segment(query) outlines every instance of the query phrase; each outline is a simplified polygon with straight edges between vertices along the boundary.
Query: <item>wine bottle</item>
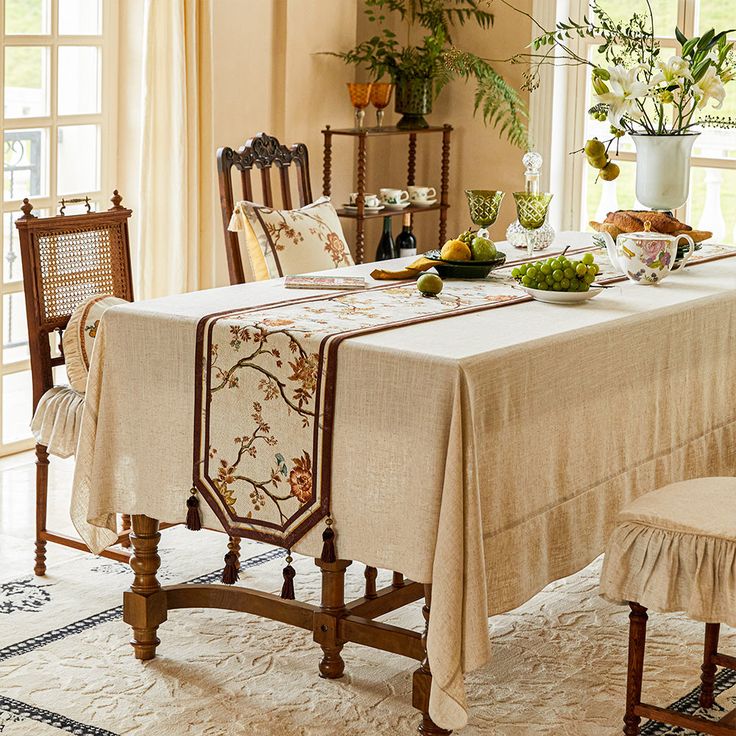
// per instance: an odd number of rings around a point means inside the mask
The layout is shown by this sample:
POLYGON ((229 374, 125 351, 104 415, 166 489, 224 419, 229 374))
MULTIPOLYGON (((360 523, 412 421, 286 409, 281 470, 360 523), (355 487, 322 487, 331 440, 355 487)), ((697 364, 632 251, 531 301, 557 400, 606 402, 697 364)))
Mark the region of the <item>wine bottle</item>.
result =
POLYGON ((389 215, 384 218, 383 232, 377 248, 376 257, 376 261, 393 259, 398 257, 398 252, 395 245, 392 233, 392 219, 389 215))
POLYGON ((416 238, 412 231, 411 214, 404 214, 402 231, 398 235, 396 239, 396 247, 399 252, 399 257, 403 257, 416 256, 417 250, 416 238))

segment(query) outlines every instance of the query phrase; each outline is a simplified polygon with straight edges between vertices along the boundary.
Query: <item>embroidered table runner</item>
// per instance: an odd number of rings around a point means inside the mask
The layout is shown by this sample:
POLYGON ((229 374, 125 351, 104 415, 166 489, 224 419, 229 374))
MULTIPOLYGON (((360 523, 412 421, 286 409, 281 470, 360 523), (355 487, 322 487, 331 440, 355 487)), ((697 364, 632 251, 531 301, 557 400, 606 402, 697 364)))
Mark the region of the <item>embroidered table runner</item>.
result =
POLYGON ((350 294, 300 298, 265 306, 206 316, 198 325, 197 338, 193 480, 230 535, 247 537, 289 548, 330 511, 332 445, 338 346, 347 337, 488 309, 510 302, 526 300, 525 295, 504 284, 483 282, 449 282, 438 298, 424 298, 412 284, 376 288, 350 294))

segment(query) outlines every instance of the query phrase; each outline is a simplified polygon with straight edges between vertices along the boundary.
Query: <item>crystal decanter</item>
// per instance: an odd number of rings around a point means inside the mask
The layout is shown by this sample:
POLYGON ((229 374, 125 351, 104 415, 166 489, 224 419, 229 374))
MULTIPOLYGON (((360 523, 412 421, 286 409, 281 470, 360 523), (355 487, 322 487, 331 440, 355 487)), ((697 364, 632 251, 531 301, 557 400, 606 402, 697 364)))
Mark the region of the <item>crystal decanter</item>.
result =
MULTIPOLYGON (((528 232, 517 219, 507 228, 506 237, 509 243, 518 249, 527 249, 530 241, 534 250, 542 250, 550 246, 554 240, 555 232, 551 225, 546 221, 540 228, 528 232)), ((542 156, 538 152, 530 151, 523 156, 522 161, 525 168, 525 192, 529 194, 540 194, 540 172, 543 162, 542 156)))

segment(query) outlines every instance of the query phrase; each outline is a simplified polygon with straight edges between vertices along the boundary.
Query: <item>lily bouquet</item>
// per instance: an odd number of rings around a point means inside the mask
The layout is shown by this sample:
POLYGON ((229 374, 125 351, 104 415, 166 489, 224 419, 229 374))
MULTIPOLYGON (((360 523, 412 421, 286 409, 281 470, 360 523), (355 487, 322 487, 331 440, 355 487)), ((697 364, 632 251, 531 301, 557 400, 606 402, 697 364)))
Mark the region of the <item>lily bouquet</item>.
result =
MULTIPOLYGON (((609 141, 590 140, 583 148, 590 164, 600 171, 600 178, 611 181, 619 176, 619 167, 607 156, 612 143, 627 133, 637 136, 682 136, 696 133, 696 126, 736 127, 736 118, 708 113, 708 108, 717 109, 722 107, 726 94, 726 87, 736 76, 736 52, 728 36, 734 29, 718 31, 712 29, 700 36, 689 38, 677 27, 674 34, 681 48, 679 55, 664 54, 655 32, 651 0, 646 0, 647 13, 635 13, 627 22, 618 22, 603 8, 599 0, 593 0, 591 17, 584 16, 581 23, 569 18, 547 31, 527 13, 542 33, 533 40, 530 51, 513 57, 513 62, 528 64, 524 87, 531 92, 539 86, 541 68, 545 65, 590 66, 594 105, 587 112, 596 120, 610 122, 611 137, 609 141), (575 39, 593 39, 598 43, 595 61, 585 58, 575 48, 575 39)), ((518 10, 509 0, 500 0, 506 5, 518 10)))
POLYGON ((678 27, 674 34, 681 47, 680 55, 665 56, 655 34, 651 0, 646 0, 647 13, 636 13, 626 22, 616 22, 595 0, 591 3, 592 17, 579 22, 572 19, 557 23, 554 29, 546 30, 533 40, 531 53, 517 55, 515 61, 530 63, 524 86, 531 91, 538 86, 540 68, 545 64, 585 65, 591 67, 594 104, 589 113, 598 120, 608 120, 616 132, 655 135, 684 135, 697 125, 736 127, 736 119, 702 114, 709 105, 720 109, 726 96, 726 85, 736 77, 736 56, 733 42, 727 38, 735 29, 717 31, 712 29, 698 37, 688 39, 678 27), (577 37, 598 40, 598 61, 592 61, 578 54, 569 42, 577 37))

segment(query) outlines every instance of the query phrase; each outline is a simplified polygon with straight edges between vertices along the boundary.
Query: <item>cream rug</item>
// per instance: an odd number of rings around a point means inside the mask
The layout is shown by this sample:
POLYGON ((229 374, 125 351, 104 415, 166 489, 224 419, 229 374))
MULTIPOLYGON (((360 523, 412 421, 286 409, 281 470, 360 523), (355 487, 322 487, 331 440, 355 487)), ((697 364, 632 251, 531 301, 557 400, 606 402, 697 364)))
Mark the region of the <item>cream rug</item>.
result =
MULTIPOLYGON (((0 566, 0 736, 60 736, 63 732, 84 736, 397 736, 416 733, 417 715, 410 705, 412 661, 355 645, 345 647, 346 677, 337 681, 321 680, 316 673, 320 651, 307 632, 235 612, 198 610, 173 611, 158 633, 162 641, 157 659, 143 665, 135 660, 128 642, 130 631, 121 619, 120 602, 132 576, 127 566, 81 554, 68 556, 54 565, 55 547, 50 547, 50 567, 45 580, 18 573, 18 564, 0 566)), ((602 736, 620 733, 623 704, 627 612, 601 601, 596 593, 599 564, 595 563, 576 575, 553 584, 518 610, 489 621, 495 656, 490 665, 468 677, 472 719, 462 736, 525 736, 529 735, 602 736)), ((680 708, 693 711, 697 700, 689 695, 698 683, 703 628, 678 616, 652 616, 644 696, 665 705, 683 697, 680 708)), ((163 532, 161 582, 218 579, 225 547, 225 535, 176 528, 163 532)), ((280 590, 283 552, 244 542, 242 583, 266 590, 280 590)), ((319 578, 311 559, 297 559, 296 597, 317 602, 319 578)), ((719 707, 729 709, 736 705, 736 677, 724 671, 719 684, 719 707)), ((422 628, 418 603, 385 620, 422 628)), ((349 593, 357 595, 363 581, 363 566, 355 564, 349 569, 349 593)), ((642 731, 647 736, 682 733, 650 724, 642 731)), ((723 636, 723 651, 736 650, 736 639, 728 629, 723 636)))

